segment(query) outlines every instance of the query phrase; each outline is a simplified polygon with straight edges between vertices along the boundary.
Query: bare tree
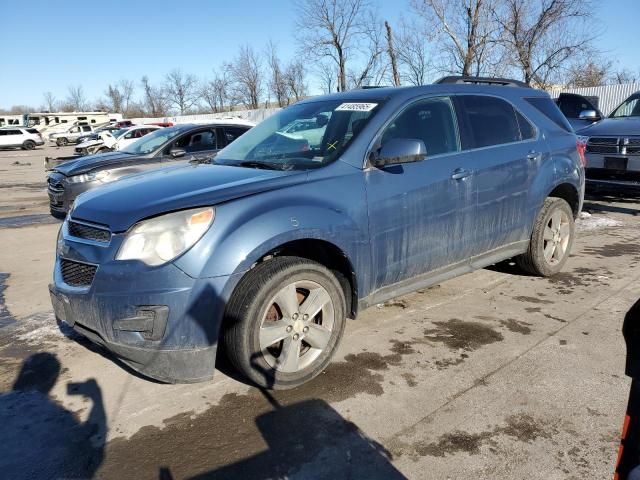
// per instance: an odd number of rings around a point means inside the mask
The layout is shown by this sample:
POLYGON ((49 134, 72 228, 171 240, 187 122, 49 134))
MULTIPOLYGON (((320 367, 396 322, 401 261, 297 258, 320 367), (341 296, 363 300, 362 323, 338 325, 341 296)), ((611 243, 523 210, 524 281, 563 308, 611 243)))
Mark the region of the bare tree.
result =
POLYGON ((76 111, 84 111, 87 107, 87 102, 82 85, 75 86, 68 86, 68 94, 66 100, 66 104, 67 108, 76 111))
POLYGON ((393 44, 393 38, 392 31, 391 27, 387 21, 383 22, 385 23, 387 46, 387 52, 389 57, 391 68, 392 75, 393 85, 397 86, 401 85, 401 82, 397 64, 397 58, 393 44))
POLYGON ((452 73, 457 73, 467 76, 484 74, 486 69, 483 61, 498 44, 497 37, 499 32, 493 14, 497 0, 412 0, 411 4, 415 12, 422 17, 427 27, 434 29, 438 32, 438 40, 444 63, 443 70, 452 73))
POLYGON ((614 71, 611 77, 613 83, 618 84, 636 83, 636 82, 640 81, 640 71, 635 75, 630 69, 625 68, 614 71))
POLYGON ((306 82, 306 69, 302 61, 298 60, 293 60, 288 65, 285 71, 284 77, 290 94, 296 102, 307 96, 308 88, 306 82))
POLYGON ((144 94, 144 99, 143 103, 146 111, 151 117, 161 117, 166 115, 168 107, 167 102, 161 89, 151 86, 147 76, 142 76, 141 82, 144 94))
POLYGON ((600 86, 607 84, 611 76, 612 61, 604 61, 600 62, 596 59, 585 63, 581 62, 573 64, 569 69, 566 81, 567 85, 575 88, 600 86))
POLYGON ((250 46, 246 45, 241 47, 237 56, 233 62, 229 66, 229 71, 232 82, 232 94, 236 102, 241 103, 251 109, 258 109, 263 91, 262 66, 259 58, 254 50, 250 46))
POLYGON ((45 109, 49 112, 54 112, 56 109, 57 102, 55 97, 52 92, 48 91, 44 92, 43 96, 44 100, 44 105, 45 109))
POLYGON ((298 0, 297 6, 298 14, 297 30, 298 34, 297 39, 304 53, 318 60, 328 59, 337 67, 338 85, 339 91, 347 90, 347 63, 356 55, 355 48, 366 31, 366 13, 371 9, 368 0, 298 0))
POLYGON ((286 74, 282 66, 280 58, 278 57, 276 45, 271 41, 269 41, 266 51, 267 60, 269 71, 269 78, 268 85, 270 94, 273 94, 279 107, 283 107, 289 104, 289 86, 287 81, 286 74))
POLYGON ((593 38, 593 28, 588 28, 593 5, 589 0, 502 0, 502 7, 495 10, 494 18, 500 25, 503 32, 502 41, 506 48, 511 64, 520 71, 523 79, 527 83, 535 83, 540 86, 547 86, 566 64, 576 59, 576 55, 586 53, 593 38))
POLYGON ((338 82, 339 75, 337 68, 333 63, 325 62, 319 62, 316 67, 316 75, 319 80, 319 87, 323 94, 327 94, 334 93, 339 87, 339 80, 338 82))
POLYGON ((196 77, 191 74, 184 74, 180 69, 174 69, 165 76, 164 91, 167 102, 172 106, 176 108, 180 115, 184 115, 197 104, 199 99, 198 90, 198 83, 196 77))
POLYGON ((386 44, 382 21, 377 17, 376 13, 371 10, 366 10, 362 15, 362 19, 360 24, 361 30, 358 39, 358 51, 361 62, 354 67, 348 70, 348 88, 359 88, 366 85, 381 85, 384 81, 387 74, 388 64, 385 60, 384 54, 386 50, 386 44))
POLYGON ((413 85, 423 85, 427 83, 429 74, 430 66, 427 42, 430 39, 423 26, 415 22, 410 23, 402 22, 395 49, 399 65, 400 73, 403 80, 407 83, 413 85))

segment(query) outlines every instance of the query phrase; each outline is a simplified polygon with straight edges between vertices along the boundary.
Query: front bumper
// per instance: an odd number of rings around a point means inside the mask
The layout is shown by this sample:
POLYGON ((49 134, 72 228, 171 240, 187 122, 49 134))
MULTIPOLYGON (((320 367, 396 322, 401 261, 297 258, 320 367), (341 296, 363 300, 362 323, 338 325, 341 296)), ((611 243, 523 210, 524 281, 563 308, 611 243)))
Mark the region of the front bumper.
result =
POLYGON ((56 317, 93 342, 103 346, 123 362, 144 375, 161 381, 173 383, 187 383, 207 380, 213 376, 219 333, 227 298, 235 280, 234 276, 194 279, 171 263, 156 267, 150 267, 138 261, 112 261, 123 239, 123 235, 113 235, 108 245, 98 247, 97 242, 69 239, 67 222, 64 223, 54 270, 54 280, 49 289, 56 317), (87 285, 73 286, 66 282, 62 266, 70 261, 98 267, 87 285))
POLYGON ((586 169, 586 186, 591 190, 617 190, 640 191, 640 170, 621 170, 601 168, 595 168, 591 167, 586 169))
POLYGON ((96 181, 77 183, 69 183, 64 175, 57 173, 49 174, 47 191, 49 199, 50 212, 55 216, 63 217, 67 214, 78 195, 103 185, 103 183, 96 181))

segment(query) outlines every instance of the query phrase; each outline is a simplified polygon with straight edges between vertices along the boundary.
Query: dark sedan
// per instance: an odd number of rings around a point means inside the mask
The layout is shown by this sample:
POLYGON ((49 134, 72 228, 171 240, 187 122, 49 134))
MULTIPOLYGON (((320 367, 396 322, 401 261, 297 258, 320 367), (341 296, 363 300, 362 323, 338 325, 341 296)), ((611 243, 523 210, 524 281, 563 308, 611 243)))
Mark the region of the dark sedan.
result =
POLYGON ((161 129, 147 135, 123 150, 83 157, 76 160, 70 160, 58 165, 49 174, 47 180, 51 214, 56 217, 64 217, 79 194, 129 175, 163 167, 178 161, 207 161, 220 149, 224 147, 251 128, 249 123, 240 121, 201 125, 187 124, 161 129))

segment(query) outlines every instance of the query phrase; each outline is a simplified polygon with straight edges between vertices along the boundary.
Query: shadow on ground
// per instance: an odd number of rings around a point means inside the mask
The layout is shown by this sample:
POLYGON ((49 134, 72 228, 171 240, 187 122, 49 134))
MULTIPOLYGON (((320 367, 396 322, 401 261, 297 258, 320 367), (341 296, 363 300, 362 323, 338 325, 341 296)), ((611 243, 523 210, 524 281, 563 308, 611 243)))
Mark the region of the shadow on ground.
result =
POLYGON ((0 395, 0 471, 3 478, 13 479, 68 478, 92 478, 103 460, 106 434, 106 418, 100 389, 94 378, 82 383, 68 383, 67 388, 69 395, 79 395, 84 398, 90 411, 87 421, 83 422, 48 396, 62 370, 56 355, 46 352, 32 355, 24 361, 11 391, 0 395))

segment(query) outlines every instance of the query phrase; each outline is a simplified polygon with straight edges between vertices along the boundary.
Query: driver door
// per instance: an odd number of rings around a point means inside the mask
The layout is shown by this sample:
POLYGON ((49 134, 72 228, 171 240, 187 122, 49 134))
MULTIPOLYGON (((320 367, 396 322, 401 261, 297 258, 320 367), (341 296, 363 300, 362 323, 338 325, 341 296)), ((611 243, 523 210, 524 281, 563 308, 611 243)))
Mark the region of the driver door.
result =
POLYGON ((454 107, 450 97, 433 97, 416 101, 406 106, 386 128, 375 145, 380 148, 390 139, 401 138, 420 139, 426 144, 427 157, 421 161, 386 166, 381 168, 371 167, 364 172, 367 192, 374 290, 465 260, 471 251, 473 238, 472 225, 476 207, 476 193, 474 183, 474 166, 470 154, 462 151, 454 107))

